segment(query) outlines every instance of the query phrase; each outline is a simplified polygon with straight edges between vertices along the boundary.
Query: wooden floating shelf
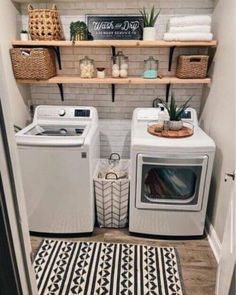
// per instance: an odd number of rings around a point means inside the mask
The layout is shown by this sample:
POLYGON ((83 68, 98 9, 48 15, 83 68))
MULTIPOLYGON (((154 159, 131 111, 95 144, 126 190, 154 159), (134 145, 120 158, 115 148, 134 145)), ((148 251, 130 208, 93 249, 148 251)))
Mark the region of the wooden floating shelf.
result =
MULTIPOLYGON (((217 45, 217 40, 207 41, 171 41, 157 40, 153 41, 133 40, 105 40, 83 41, 76 41, 74 45, 71 41, 31 41, 33 40, 23 41, 17 40, 12 42, 13 47, 50 47, 54 49, 57 58, 59 69, 61 69, 61 62, 60 47, 67 47, 76 48, 83 47, 88 47, 93 48, 104 47, 112 49, 112 56, 114 56, 116 52, 116 48, 169 48, 169 55, 168 70, 170 73, 174 50, 178 47, 204 47, 208 48, 210 59, 209 66, 213 60, 217 45)), ((113 78, 109 77, 102 79, 95 78, 89 79, 80 78, 79 76, 65 75, 59 75, 47 80, 17 80, 18 83, 37 84, 57 84, 60 91, 62 101, 64 101, 64 97, 63 84, 110 84, 111 86, 112 101, 115 102, 115 85, 130 85, 134 84, 147 85, 159 85, 163 84, 166 85, 166 102, 168 100, 171 84, 211 84, 211 78, 199 79, 181 79, 174 77, 166 77, 154 79, 145 79, 141 77, 117 78, 113 78)))
POLYGON ((83 41, 78 41, 73 45, 71 41, 33 41, 31 40, 27 41, 23 41, 17 40, 12 42, 12 46, 44 46, 67 47, 127 47, 148 48, 152 48, 161 47, 165 48, 174 47, 217 47, 217 40, 207 41, 170 41, 158 40, 152 41, 130 40, 105 40, 83 41))
POLYGON ((118 78, 114 78, 108 77, 103 79, 93 78, 89 79, 83 78, 78 77, 80 76, 71 76, 59 75, 46 80, 17 80, 17 83, 38 84, 121 84, 125 85, 134 84, 144 84, 148 85, 153 84, 207 84, 211 83, 211 78, 199 79, 181 79, 174 77, 166 77, 154 79, 145 79, 140 77, 118 78))

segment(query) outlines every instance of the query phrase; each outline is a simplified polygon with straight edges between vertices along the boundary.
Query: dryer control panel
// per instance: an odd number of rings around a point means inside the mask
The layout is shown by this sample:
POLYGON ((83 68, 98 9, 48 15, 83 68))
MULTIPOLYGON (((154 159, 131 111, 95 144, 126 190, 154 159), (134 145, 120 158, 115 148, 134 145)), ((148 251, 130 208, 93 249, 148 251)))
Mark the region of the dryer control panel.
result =
MULTIPOLYGON (((158 119, 158 114, 160 110, 160 108, 139 108, 141 109, 137 109, 136 116, 137 121, 157 121, 158 119)), ((191 108, 187 108, 189 109, 186 109, 182 116, 182 120, 185 121, 187 121, 197 126, 198 124, 197 114, 195 109, 191 108)))

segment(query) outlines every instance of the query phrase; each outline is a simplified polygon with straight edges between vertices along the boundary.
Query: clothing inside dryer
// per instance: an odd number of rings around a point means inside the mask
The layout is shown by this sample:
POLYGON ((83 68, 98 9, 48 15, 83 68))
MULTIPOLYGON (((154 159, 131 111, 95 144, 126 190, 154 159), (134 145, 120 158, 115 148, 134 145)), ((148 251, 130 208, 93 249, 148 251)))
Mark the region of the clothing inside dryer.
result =
POLYGON ((197 166, 190 167, 186 166, 185 167, 169 166, 159 166, 143 165, 142 186, 142 194, 146 200, 146 202, 156 202, 159 200, 187 200, 191 198, 195 193, 197 189, 198 180, 201 174, 201 167, 197 166))

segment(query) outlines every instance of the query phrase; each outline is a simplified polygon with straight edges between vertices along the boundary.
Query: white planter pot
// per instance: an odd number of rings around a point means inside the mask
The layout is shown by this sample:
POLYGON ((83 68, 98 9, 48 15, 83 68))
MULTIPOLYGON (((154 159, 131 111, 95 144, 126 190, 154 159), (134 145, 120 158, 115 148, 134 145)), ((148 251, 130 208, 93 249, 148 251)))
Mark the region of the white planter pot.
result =
POLYGON ((23 41, 25 41, 29 40, 28 33, 27 34, 25 33, 21 33, 20 35, 20 39, 23 41))
POLYGON ((157 39, 156 38, 156 32, 154 27, 144 27, 143 32, 143 40, 149 41, 157 39))
POLYGON ((183 125, 183 121, 179 120, 181 121, 169 121, 169 129, 174 131, 178 131, 178 130, 182 129, 183 125))

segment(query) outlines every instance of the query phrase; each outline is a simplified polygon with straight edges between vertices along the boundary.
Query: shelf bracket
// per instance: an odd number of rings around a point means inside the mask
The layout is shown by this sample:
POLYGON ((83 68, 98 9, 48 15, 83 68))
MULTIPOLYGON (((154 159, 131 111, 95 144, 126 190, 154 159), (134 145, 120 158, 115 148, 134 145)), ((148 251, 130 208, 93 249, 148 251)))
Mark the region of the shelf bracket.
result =
POLYGON ((64 101, 64 93, 63 84, 61 83, 57 83, 60 93, 61 99, 61 101, 64 101))
POLYGON ((111 84, 111 90, 112 98, 112 102, 115 102, 115 84, 111 84))
POLYGON ((168 71, 171 71, 172 66, 173 54, 176 47, 177 46, 172 46, 171 48, 170 46, 169 53, 169 60, 168 67, 168 71))
MULTIPOLYGON (((111 84, 111 90, 112 98, 112 102, 115 102, 115 84, 111 84)), ((113 58, 116 54, 116 47, 115 46, 111 46, 112 52, 112 56, 113 58)))
POLYGON ((111 46, 112 52, 112 56, 113 58, 116 54, 116 47, 115 46, 111 46))
POLYGON ((216 46, 212 47, 208 47, 208 51, 209 59, 207 71, 208 72, 211 66, 214 59, 215 54, 216 52, 216 48, 217 50, 216 46))
POLYGON ((62 69, 61 60, 60 47, 58 46, 54 46, 52 47, 56 55, 57 60, 59 69, 61 70, 62 69))
POLYGON ((169 95, 171 84, 172 83, 168 83, 167 85, 166 83, 166 103, 168 103, 169 95))

